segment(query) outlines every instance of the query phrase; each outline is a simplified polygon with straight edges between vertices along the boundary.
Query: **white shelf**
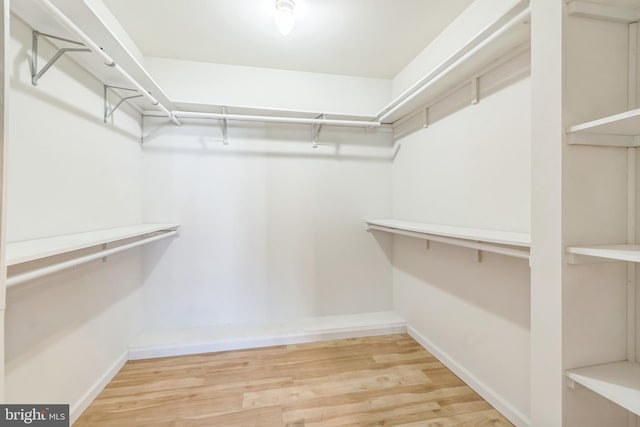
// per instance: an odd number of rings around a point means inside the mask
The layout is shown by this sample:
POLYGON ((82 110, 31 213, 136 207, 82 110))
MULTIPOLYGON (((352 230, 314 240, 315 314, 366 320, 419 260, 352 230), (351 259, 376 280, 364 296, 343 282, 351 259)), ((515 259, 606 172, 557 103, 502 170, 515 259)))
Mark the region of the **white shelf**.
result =
POLYGON ((370 228, 375 228, 379 227, 398 230, 399 231, 408 231, 425 234, 477 241, 525 247, 530 247, 530 235, 527 233, 512 232, 445 225, 414 222, 392 219, 366 220, 370 228))
MULTIPOLYGON (((86 34, 97 44, 121 67, 163 105, 170 110, 176 109, 164 92, 125 46, 117 39, 106 25, 91 8, 88 2, 80 1, 78 2, 56 2, 55 5, 86 34)), ((78 37, 74 35, 51 15, 35 0, 21 0, 11 2, 11 12, 27 23, 31 27, 39 32, 78 41, 78 37)), ((66 55, 107 85, 125 87, 131 87, 130 83, 121 75, 111 67, 106 66, 102 60, 95 54, 89 53, 70 53, 66 55)), ((141 112, 148 110, 159 110, 145 98, 137 98, 127 101, 135 106, 141 112)), ((57 84, 50 75, 45 74, 38 85, 57 84)), ((57 47, 68 44, 56 42, 57 47)), ((124 96, 132 93, 118 92, 124 96)))
POLYGON ((175 230, 180 226, 176 224, 140 224, 135 225, 67 235, 9 243, 6 246, 6 265, 9 266, 41 259, 74 251, 119 241, 126 239, 145 236, 158 232, 175 230))
POLYGON ((375 230, 424 239, 491 252, 528 259, 529 258, 530 234, 524 233, 462 227, 406 221, 394 219, 378 219, 366 221, 369 230, 375 230))
POLYGON ((634 109, 595 120, 572 126, 567 129, 567 133, 585 133, 607 135, 616 135, 631 136, 640 135, 640 109, 634 109))
POLYGON ((381 110, 378 115, 382 122, 388 124, 393 123, 420 108, 428 105, 457 86, 472 79, 492 63, 499 60, 510 52, 516 50, 520 47, 528 47, 530 40, 530 26, 528 22, 530 18, 529 0, 522 0, 515 5, 502 16, 480 32, 461 48, 431 72, 381 110))
POLYGON ((620 244, 615 244, 611 245, 577 246, 567 247, 566 252, 573 256, 568 259, 569 263, 576 264, 586 262, 595 261, 591 258, 599 258, 605 260, 614 260, 636 262, 640 262, 640 245, 620 244))
POLYGON ((640 364, 624 361, 576 369, 567 371, 568 378, 636 414, 640 416, 640 364))

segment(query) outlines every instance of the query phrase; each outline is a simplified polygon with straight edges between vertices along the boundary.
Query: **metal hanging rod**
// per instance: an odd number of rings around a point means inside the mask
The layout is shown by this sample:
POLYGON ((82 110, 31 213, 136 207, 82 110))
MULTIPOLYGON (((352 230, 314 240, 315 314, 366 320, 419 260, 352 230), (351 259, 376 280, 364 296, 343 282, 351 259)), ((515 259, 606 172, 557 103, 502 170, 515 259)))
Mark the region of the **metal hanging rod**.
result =
POLYGON ((116 70, 137 90, 150 102, 158 107, 162 112, 166 116, 177 125, 181 125, 181 123, 173 113, 165 107, 154 97, 139 83, 132 77, 108 55, 61 11, 48 0, 38 0, 36 1, 60 22, 60 23, 77 36, 88 49, 96 54, 104 61, 107 66, 112 67, 116 70))
POLYGON ((177 235, 176 230, 150 236, 141 240, 101 251, 88 255, 55 264, 12 276, 6 280, 6 286, 10 287, 54 273, 79 265, 109 256, 119 252, 147 244, 162 239, 177 235))
POLYGON ((396 234, 423 239, 429 241, 433 241, 472 249, 500 254, 518 258, 526 259, 530 259, 530 250, 514 248, 496 243, 485 242, 469 240, 462 238, 450 237, 417 232, 376 225, 369 225, 367 229, 389 232, 396 234))
MULTIPOLYGON (((382 126, 382 124, 378 121, 349 120, 339 119, 315 118, 285 117, 276 116, 250 115, 227 113, 192 112, 188 111, 173 111, 175 116, 181 118, 211 119, 245 121, 266 122, 298 124, 324 125, 335 126, 374 128, 382 126)), ((147 111, 143 115, 150 116, 158 116, 157 112, 147 111)))

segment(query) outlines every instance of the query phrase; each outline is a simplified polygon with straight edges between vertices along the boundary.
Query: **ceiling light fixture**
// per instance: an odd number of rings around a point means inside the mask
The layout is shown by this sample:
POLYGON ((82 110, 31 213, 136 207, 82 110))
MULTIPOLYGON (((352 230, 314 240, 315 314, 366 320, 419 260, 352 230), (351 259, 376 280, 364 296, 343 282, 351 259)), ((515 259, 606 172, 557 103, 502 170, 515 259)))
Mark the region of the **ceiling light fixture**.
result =
POLYGON ((275 0, 275 13, 274 17, 276 25, 281 34, 285 36, 289 34, 293 28, 295 21, 295 16, 294 11, 295 5, 294 0, 275 0))

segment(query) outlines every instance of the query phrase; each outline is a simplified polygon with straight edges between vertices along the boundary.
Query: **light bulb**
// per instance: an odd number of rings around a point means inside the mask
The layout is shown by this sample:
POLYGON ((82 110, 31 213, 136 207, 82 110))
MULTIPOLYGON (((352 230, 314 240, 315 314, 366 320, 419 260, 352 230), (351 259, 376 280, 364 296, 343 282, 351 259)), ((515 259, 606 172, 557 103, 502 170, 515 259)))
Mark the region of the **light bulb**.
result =
POLYGON ((277 27, 281 34, 285 36, 289 34, 293 28, 295 21, 295 17, 294 10, 295 4, 293 0, 276 0, 275 4, 276 10, 275 9, 274 19, 277 27))

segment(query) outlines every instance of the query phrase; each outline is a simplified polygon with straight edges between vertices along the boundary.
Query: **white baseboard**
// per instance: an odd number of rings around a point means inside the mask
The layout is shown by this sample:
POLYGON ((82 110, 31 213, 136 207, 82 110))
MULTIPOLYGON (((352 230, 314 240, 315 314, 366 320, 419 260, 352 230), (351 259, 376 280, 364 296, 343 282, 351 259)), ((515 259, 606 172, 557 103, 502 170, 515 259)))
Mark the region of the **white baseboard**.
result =
POLYGON ((129 360, 194 354, 241 349, 245 349, 328 340, 380 335, 406 332, 406 323, 393 312, 382 312, 345 316, 335 316, 301 319, 299 321, 267 325, 234 325, 203 329, 179 331, 153 337, 145 337, 129 348, 129 360))
POLYGON ((180 341, 175 341, 180 332, 172 334, 173 343, 155 345, 142 343, 132 347, 118 358, 93 385, 70 409, 70 420, 72 425, 128 360, 151 358, 253 348, 328 340, 401 333, 407 333, 495 408, 518 427, 530 427, 530 419, 437 346, 393 313, 375 313, 371 314, 350 316, 334 316, 317 320, 307 319, 294 326, 295 330, 282 329, 281 325, 265 327, 257 331, 253 324, 251 336, 242 335, 242 329, 234 328, 232 332, 239 333, 235 337, 226 332, 225 337, 211 335, 212 339, 208 340, 201 338, 208 333, 202 330, 195 334, 191 331, 183 333, 180 341))
POLYGON ((461 379, 470 387, 503 415, 518 427, 528 427, 531 423, 530 418, 523 413, 507 401, 494 390, 485 384, 469 371, 443 351, 432 342, 421 334, 411 325, 407 325, 407 333, 461 379))
POLYGON ((111 380, 116 375, 129 359, 129 355, 128 351, 125 351, 103 374, 78 401, 70 406, 70 425, 72 425, 95 399, 111 380))

